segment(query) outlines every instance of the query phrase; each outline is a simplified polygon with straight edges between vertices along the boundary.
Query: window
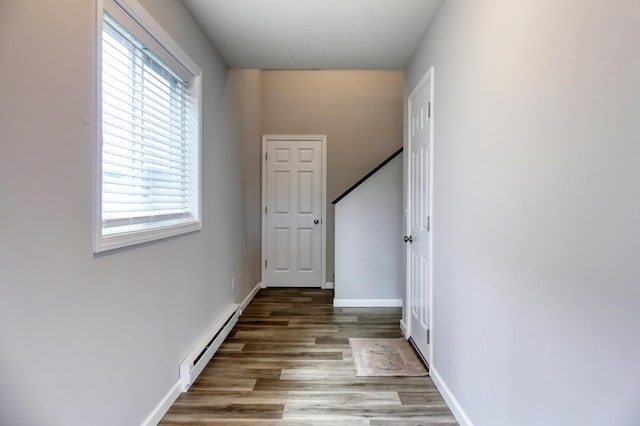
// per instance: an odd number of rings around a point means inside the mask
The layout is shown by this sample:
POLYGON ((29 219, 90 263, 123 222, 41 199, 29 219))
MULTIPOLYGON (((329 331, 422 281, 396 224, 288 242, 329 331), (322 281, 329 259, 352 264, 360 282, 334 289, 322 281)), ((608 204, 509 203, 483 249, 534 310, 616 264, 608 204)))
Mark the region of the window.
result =
POLYGON ((200 125, 201 71, 138 4, 130 0, 104 0, 100 21, 98 73, 99 82, 97 164, 96 238, 94 251, 98 252, 175 235, 200 229, 200 125))

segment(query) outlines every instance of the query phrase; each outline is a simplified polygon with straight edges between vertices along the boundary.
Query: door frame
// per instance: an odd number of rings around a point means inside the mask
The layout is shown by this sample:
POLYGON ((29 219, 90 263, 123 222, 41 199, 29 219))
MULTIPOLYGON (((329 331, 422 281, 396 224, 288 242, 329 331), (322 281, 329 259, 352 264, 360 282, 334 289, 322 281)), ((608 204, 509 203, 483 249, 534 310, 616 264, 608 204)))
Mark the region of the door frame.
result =
MULTIPOLYGON (((430 365, 433 361, 434 334, 433 309, 433 260, 434 254, 433 243, 434 217, 433 213, 434 175, 434 78, 434 67, 431 65, 412 90, 407 99, 406 144, 404 148, 405 156, 404 170, 405 186, 405 235, 410 235, 412 222, 411 213, 411 163, 410 159, 412 138, 411 131, 412 101, 426 84, 430 85, 429 101, 431 109, 430 113, 429 134, 430 141, 429 152, 429 208, 430 228, 428 234, 429 258, 428 262, 429 274, 428 292, 429 326, 429 353, 424 355, 428 357, 427 361, 430 365)), ((405 251, 405 293, 404 320, 404 334, 406 339, 410 339, 412 324, 410 310, 412 301, 410 265, 411 244, 406 244, 405 251)))
POLYGON ((326 173, 326 151, 327 139, 326 135, 262 135, 262 141, 261 164, 262 173, 261 216, 261 232, 262 238, 260 274, 261 278, 261 287, 266 288, 270 284, 265 282, 265 263, 267 251, 267 236, 266 215, 265 211, 267 204, 267 170, 266 163, 267 143, 270 141, 321 141, 321 147, 321 216, 320 220, 321 228, 321 277, 320 288, 326 288, 326 187, 326 182, 327 178, 326 173))

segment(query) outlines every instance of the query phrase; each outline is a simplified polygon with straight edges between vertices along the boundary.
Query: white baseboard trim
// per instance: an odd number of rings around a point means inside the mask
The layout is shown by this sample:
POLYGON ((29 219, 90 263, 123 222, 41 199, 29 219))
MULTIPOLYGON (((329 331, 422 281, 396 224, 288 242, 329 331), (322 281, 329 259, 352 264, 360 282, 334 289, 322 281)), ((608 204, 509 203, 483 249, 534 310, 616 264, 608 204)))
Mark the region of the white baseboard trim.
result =
POLYGON ((406 325, 404 319, 401 319, 400 322, 400 329, 403 336, 408 339, 409 336, 407 334, 406 325))
POLYGON ((141 424, 141 426, 156 426, 171 407, 177 399, 181 393, 180 385, 180 381, 177 381, 171 388, 165 396, 144 420, 141 424))
POLYGON ((448 387, 432 364, 429 369, 429 373, 434 383, 440 392, 457 420, 461 426, 473 426, 473 424, 466 413, 461 406, 459 402, 448 387))
POLYGON ((267 284, 261 281, 259 284, 260 284, 261 288, 267 288, 267 284))
POLYGON ((324 286, 321 288, 326 289, 334 289, 334 282, 326 282, 324 286))
POLYGON ((242 312, 248 305, 252 300, 260 289, 263 288, 262 282, 259 282, 249 293, 240 305, 239 310, 240 308, 240 314, 242 314, 242 312))
POLYGON ((334 299, 333 307, 402 307, 402 299, 334 299))

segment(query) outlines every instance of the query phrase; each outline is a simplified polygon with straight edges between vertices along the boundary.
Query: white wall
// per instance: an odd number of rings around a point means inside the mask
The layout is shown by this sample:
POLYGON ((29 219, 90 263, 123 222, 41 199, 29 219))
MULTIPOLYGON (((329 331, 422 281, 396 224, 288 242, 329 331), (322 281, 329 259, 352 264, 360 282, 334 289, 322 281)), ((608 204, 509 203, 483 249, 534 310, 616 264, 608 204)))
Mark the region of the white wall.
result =
POLYGON ((353 306, 364 303, 369 306, 384 306, 384 303, 395 301, 401 306, 404 292, 404 272, 402 230, 402 153, 379 170, 335 205, 335 271, 335 306, 353 306), (379 302, 362 302, 366 300, 379 302))
POLYGON ((434 152, 435 156, 434 245, 434 279, 433 368, 475 425, 640 425, 640 284, 640 143, 640 49, 640 3, 632 0, 597 1, 507 0, 447 0, 442 7, 406 70, 408 94, 429 66, 435 65, 434 152))
POLYGON ((232 120, 234 127, 236 139, 234 144, 238 153, 237 167, 242 170, 245 225, 243 233, 237 237, 243 242, 246 252, 246 275, 243 282, 238 281, 239 288, 236 292, 236 301, 241 302, 243 297, 261 281, 261 221, 262 217, 261 198, 261 139, 262 135, 261 124, 261 70, 230 69, 227 87, 232 108, 232 120))
MULTIPOLYGON (((92 255, 92 163, 94 116, 94 27, 96 2, 80 0, 30 1, 0 1, 0 264, 0 425, 138 425, 178 379, 178 364, 233 300, 230 283, 233 276, 245 283, 245 265, 244 222, 242 175, 229 110, 229 100, 225 91, 227 68, 180 2, 171 0, 146 0, 142 3, 200 66, 204 77, 203 231, 97 256, 92 255)), ((245 294, 234 295, 241 300, 245 294)))

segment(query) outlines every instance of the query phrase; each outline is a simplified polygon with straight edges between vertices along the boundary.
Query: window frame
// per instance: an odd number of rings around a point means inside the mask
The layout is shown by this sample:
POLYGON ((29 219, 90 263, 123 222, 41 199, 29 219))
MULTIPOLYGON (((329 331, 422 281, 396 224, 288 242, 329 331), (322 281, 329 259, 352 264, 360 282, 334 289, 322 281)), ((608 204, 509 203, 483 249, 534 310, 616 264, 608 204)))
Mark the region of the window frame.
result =
POLYGON ((96 122, 94 139, 94 224, 93 252, 97 253, 153 241, 196 231, 202 229, 202 71, 198 66, 141 5, 135 0, 96 0, 95 69, 95 118, 96 122), (167 58, 166 64, 175 71, 173 64, 178 64, 189 74, 190 90, 194 97, 194 110, 197 122, 195 129, 195 160, 192 165, 197 169, 188 172, 195 176, 195 187, 192 194, 196 205, 192 212, 194 217, 190 220, 175 221, 175 220, 145 223, 133 227, 129 225, 119 232, 110 231, 106 236, 103 232, 102 207, 102 156, 103 146, 102 117, 102 50, 103 16, 105 12, 109 13, 116 21, 144 43, 146 38, 154 46, 144 45, 162 59, 167 58), (123 12, 138 28, 129 28, 127 24, 121 21, 109 11, 119 7, 118 13, 123 12))

